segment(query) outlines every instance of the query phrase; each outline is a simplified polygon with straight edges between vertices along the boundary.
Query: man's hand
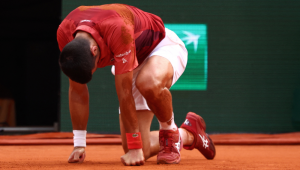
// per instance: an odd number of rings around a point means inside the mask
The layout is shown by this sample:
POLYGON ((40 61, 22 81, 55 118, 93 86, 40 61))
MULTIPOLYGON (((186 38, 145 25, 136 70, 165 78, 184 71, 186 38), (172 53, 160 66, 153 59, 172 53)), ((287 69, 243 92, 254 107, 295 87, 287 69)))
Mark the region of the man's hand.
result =
POLYGON ((68 160, 69 163, 82 163, 84 160, 86 155, 85 150, 85 148, 83 147, 75 147, 68 160))
POLYGON ((133 149, 129 150, 126 154, 121 157, 121 162, 126 166, 127 166, 144 165, 145 161, 142 149, 133 149))

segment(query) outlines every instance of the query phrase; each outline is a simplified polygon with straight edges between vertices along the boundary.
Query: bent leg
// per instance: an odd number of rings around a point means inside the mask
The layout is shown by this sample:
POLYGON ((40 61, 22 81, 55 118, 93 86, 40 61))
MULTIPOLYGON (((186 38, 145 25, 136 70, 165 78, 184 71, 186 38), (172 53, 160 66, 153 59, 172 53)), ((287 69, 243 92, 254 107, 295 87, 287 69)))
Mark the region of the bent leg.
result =
POLYGON ((171 87, 173 79, 173 67, 168 59, 160 56, 153 56, 149 58, 149 59, 138 75, 136 81, 136 86, 140 92, 146 100, 148 105, 160 122, 165 122, 169 121, 172 116, 173 112, 172 101, 172 97, 169 88, 171 87))
POLYGON ((159 136, 158 134, 160 148, 157 157, 157 164, 164 163, 171 164, 180 162, 180 149, 182 146, 179 130, 174 121, 173 113, 172 100, 172 96, 169 90, 172 84, 173 80, 174 71, 171 62, 167 59, 163 57, 158 55, 154 55, 149 58, 147 62, 141 70, 137 77, 136 82, 136 87, 146 100, 149 107, 153 112, 156 116, 159 121, 160 127, 159 136))

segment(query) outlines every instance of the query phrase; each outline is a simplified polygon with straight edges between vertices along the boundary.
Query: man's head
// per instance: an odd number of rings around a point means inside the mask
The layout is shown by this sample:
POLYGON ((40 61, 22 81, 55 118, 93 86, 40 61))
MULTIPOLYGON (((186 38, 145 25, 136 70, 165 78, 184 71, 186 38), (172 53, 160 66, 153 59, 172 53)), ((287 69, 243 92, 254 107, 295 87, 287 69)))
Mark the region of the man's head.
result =
POLYGON ((77 37, 66 45, 61 52, 59 59, 59 63, 62 70, 70 79, 74 81, 79 83, 84 84, 88 83, 92 78, 92 75, 96 68, 98 60, 97 59, 99 55, 99 50, 96 44, 94 43, 90 43, 89 39, 81 37, 77 37))

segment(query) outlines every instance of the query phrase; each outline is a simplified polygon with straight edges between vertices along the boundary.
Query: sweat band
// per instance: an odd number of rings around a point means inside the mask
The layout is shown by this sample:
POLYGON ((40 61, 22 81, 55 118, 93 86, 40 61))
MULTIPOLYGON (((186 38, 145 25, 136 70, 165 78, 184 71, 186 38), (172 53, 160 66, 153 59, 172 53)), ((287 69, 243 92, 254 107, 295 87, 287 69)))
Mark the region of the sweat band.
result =
POLYGON ((87 131, 85 130, 73 130, 73 134, 74 134, 73 138, 74 142, 74 147, 86 147, 86 137, 87 131))
POLYGON ((142 148, 142 144, 141 133, 139 132, 135 133, 126 133, 127 143, 128 149, 138 149, 142 148))

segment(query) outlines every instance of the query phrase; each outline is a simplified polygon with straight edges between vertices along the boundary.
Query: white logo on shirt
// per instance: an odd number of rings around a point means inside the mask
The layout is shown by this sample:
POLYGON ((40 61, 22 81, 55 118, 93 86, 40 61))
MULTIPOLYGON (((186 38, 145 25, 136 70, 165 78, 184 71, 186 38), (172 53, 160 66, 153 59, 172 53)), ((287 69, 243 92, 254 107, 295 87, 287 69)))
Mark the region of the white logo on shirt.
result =
POLYGON ((128 51, 122 54, 116 55, 116 57, 122 57, 131 53, 131 50, 128 51))
POLYGON ((91 20, 82 20, 78 23, 87 22, 91 22, 91 20))
POLYGON ((123 63, 126 63, 128 61, 124 58, 122 58, 123 63))

